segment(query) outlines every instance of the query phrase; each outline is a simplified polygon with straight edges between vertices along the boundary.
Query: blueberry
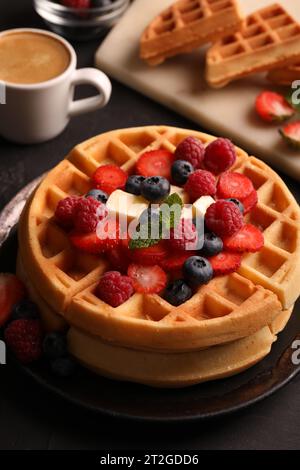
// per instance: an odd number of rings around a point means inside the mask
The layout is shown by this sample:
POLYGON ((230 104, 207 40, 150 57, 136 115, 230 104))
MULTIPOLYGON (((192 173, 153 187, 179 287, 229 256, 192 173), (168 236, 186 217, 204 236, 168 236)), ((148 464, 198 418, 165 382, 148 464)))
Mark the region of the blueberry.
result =
POLYGON ((108 199, 108 195, 104 191, 96 189, 94 189, 90 191, 86 194, 86 197, 91 197, 95 199, 100 202, 104 203, 104 204, 106 203, 108 199))
POLYGON ((184 280, 177 280, 170 284, 169 284, 165 290, 164 297, 167 302, 174 306, 178 306, 185 302, 192 297, 192 291, 190 287, 188 286, 184 280))
POLYGON ((207 232, 204 236, 204 242, 203 247, 201 251, 201 255, 206 256, 213 256, 219 254, 223 249, 223 243, 222 239, 218 237, 218 236, 211 232, 207 232))
POLYGON ((230 198, 226 199, 226 200, 235 204, 239 209, 242 214, 244 214, 244 206, 238 199, 234 198, 230 198))
POLYGON ((183 266, 183 274, 186 281, 191 285, 196 287, 197 286, 208 283, 212 279, 213 275, 213 271, 212 267, 210 263, 206 258, 199 256, 192 256, 186 260, 183 266))
POLYGON ((58 358, 51 361, 50 365, 52 370, 54 374, 60 377, 68 377, 72 375, 73 375, 76 370, 76 363, 69 357, 61 357, 63 358, 58 358))
POLYGON ((165 178, 160 176, 155 176, 151 177, 147 177, 141 185, 141 193, 144 198, 152 202, 160 202, 169 195, 170 191, 170 185, 169 181, 165 178))
POLYGON ((129 176, 126 183, 125 190, 128 194, 129 193, 136 195, 140 195, 141 193, 141 185, 145 179, 145 177, 140 175, 131 175, 133 176, 129 176))
POLYGON ((66 339, 65 335, 59 332, 53 332, 46 335, 43 342, 43 350, 46 357, 50 359, 55 359, 63 357, 67 355, 67 346, 66 339))
POLYGON ((192 164, 190 162, 183 160, 176 160, 173 164, 171 168, 171 173, 172 179, 176 184, 181 185, 185 184, 187 181, 190 174, 194 172, 194 168, 192 164))
POLYGON ((12 308, 11 319, 12 321, 22 319, 38 319, 39 317, 39 310, 36 304, 26 299, 14 305, 13 310, 12 308))

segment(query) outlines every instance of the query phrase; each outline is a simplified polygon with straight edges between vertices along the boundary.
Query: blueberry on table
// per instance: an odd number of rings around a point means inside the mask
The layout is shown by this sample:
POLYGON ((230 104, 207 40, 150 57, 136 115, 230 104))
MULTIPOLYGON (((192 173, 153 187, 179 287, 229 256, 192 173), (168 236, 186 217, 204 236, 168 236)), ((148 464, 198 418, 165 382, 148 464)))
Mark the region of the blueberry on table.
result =
POLYGON ((183 160, 176 160, 173 164, 171 168, 171 173, 172 179, 174 183, 180 185, 184 185, 187 181, 190 174, 194 172, 194 168, 192 164, 190 162, 183 160))
POLYGON ((91 197, 100 202, 105 204, 107 202, 108 198, 108 194, 101 190, 95 189, 93 189, 88 192, 85 197, 91 197))
POLYGON ((191 285, 195 287, 208 283, 212 279, 213 275, 213 271, 212 267, 210 263, 206 258, 199 256, 192 256, 186 260, 183 266, 183 275, 185 280, 191 285))
POLYGON ((65 334, 58 332, 53 332, 46 335, 43 342, 43 351, 45 355, 48 359, 55 359, 63 357, 67 355, 67 346, 65 334))
POLYGON ((172 305, 174 306, 178 306, 190 299, 192 296, 192 291, 191 289, 184 280, 177 280, 169 284, 165 290, 164 297, 164 299, 172 305))
POLYGON ((235 204, 239 209, 242 214, 244 214, 244 206, 241 201, 235 198, 230 198, 226 199, 226 200, 235 204))
POLYGON ((151 202, 160 202, 168 196, 170 192, 170 182, 166 178, 159 176, 153 176, 145 179, 141 185, 141 193, 144 198, 151 202))
POLYGON ((144 182, 145 178, 144 176, 138 175, 132 175, 128 177, 125 187, 125 191, 128 193, 134 194, 135 195, 141 195, 141 184, 144 182))
POLYGON ((27 299, 25 299, 14 305, 11 315, 11 321, 22 319, 38 319, 39 317, 39 310, 36 304, 27 299))
POLYGON ((222 239, 215 234, 211 232, 208 232, 204 234, 204 243, 201 251, 201 255, 208 256, 214 256, 218 254, 223 251, 223 243, 222 239))

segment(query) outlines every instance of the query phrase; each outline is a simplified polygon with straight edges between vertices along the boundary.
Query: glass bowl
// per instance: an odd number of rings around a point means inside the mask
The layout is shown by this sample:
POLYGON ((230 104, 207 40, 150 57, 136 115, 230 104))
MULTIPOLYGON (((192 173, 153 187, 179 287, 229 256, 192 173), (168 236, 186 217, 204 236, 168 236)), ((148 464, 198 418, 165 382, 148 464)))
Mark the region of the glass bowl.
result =
POLYGON ((110 28, 114 26, 129 6, 131 0, 112 0, 110 4, 104 6, 85 9, 77 9, 63 6, 62 4, 48 0, 34 0, 34 6, 36 11, 43 19, 50 29, 59 34, 69 39, 81 41, 99 37, 107 33, 110 28))

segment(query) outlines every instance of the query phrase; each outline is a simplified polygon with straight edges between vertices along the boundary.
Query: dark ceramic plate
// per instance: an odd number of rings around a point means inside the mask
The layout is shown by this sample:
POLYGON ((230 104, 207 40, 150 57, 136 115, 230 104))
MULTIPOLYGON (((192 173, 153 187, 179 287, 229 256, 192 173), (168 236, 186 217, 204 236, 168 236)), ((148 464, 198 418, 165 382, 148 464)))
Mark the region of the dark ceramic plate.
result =
MULTIPOLYGON (((83 369, 79 368, 75 376, 70 379, 60 379, 54 376, 43 361, 28 367, 22 366, 10 357, 8 366, 20 369, 38 383, 65 399, 81 407, 100 413, 112 416, 137 420, 160 421, 178 421, 202 419, 223 415, 239 410, 267 397, 288 383, 300 371, 300 365, 293 365, 291 358, 294 351, 291 346, 300 331, 300 303, 298 300, 292 319, 273 347, 270 355, 257 365, 249 370, 235 377, 194 386, 179 390, 166 390, 154 389, 141 385, 117 382, 94 375, 83 369)), ((16 226, 24 202, 38 181, 35 181, 20 192, 3 211, 0 217, 0 261, 1 271, 14 271, 17 247, 16 226)))

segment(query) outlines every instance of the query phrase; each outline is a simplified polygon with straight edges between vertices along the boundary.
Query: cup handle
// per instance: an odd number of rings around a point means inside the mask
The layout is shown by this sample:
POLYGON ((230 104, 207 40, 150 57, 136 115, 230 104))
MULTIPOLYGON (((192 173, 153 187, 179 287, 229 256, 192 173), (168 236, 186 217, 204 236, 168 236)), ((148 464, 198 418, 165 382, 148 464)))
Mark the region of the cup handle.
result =
POLYGON ((100 93, 95 96, 91 97, 74 101, 71 101, 68 113, 69 117, 77 116, 83 113, 94 111, 103 107, 107 104, 109 100, 111 95, 112 87, 111 83, 109 79, 104 73, 99 70, 92 68, 84 68, 75 71, 72 78, 71 83, 72 86, 87 84, 94 86, 100 93))

